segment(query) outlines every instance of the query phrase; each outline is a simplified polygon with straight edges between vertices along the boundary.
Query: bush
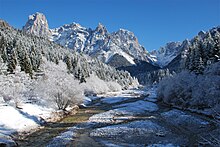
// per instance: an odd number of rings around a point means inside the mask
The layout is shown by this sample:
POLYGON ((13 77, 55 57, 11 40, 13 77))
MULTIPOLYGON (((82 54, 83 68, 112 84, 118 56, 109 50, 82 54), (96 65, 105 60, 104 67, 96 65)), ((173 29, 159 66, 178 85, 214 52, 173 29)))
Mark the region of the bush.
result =
POLYGON ((157 92, 159 99, 166 103, 173 105, 180 106, 184 108, 191 108, 198 109, 213 108, 220 104, 220 66, 219 62, 210 66, 205 70, 203 75, 196 75, 187 71, 184 71, 172 77, 167 78, 161 81, 159 84, 157 92))
POLYGON ((83 90, 80 86, 79 81, 74 79, 73 75, 69 74, 68 74, 66 70, 62 70, 67 66, 62 62, 59 62, 59 66, 54 63, 50 62, 45 62, 44 67, 44 69, 47 69, 43 78, 38 80, 35 84, 34 87, 34 92, 38 94, 40 96, 48 100, 48 103, 52 104, 55 106, 60 110, 64 110, 69 106, 79 104, 82 102, 83 98, 83 90))

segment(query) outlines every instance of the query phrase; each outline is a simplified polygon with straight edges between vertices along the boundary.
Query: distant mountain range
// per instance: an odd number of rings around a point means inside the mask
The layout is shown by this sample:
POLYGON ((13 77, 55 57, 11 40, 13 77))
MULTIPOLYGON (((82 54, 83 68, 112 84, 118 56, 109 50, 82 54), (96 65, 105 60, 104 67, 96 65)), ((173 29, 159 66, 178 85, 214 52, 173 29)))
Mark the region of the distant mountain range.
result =
MULTIPOLYGON (((137 38, 134 33, 124 29, 119 29, 117 32, 109 33, 105 26, 100 23, 98 25, 94 30, 90 28, 86 28, 77 23, 73 23, 64 25, 60 27, 54 29, 50 29, 46 18, 43 13, 37 13, 30 15, 28 20, 26 24, 23 28, 24 32, 33 34, 39 36, 45 37, 54 42, 71 50, 76 51, 80 53, 86 54, 94 58, 97 58, 101 61, 112 66, 122 70, 128 70, 132 75, 136 75, 140 73, 152 71, 157 70, 161 68, 168 68, 173 71, 178 71, 183 54, 187 52, 193 41, 194 40, 187 40, 187 39, 182 42, 170 42, 160 49, 149 52, 141 45, 139 43, 137 38)), ((201 40, 211 30, 207 32, 201 31, 198 35, 201 40)), ((220 29, 218 27, 212 29, 220 29)))

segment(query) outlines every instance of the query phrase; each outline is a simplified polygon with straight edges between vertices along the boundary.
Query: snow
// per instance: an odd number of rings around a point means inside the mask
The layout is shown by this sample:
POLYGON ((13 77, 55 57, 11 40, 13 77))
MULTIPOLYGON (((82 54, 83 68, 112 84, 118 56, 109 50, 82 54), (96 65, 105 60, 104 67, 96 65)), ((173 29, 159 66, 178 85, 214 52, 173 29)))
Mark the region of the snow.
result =
POLYGON ((57 136, 50 142, 49 143, 47 146, 48 147, 63 146, 67 145, 69 142, 73 141, 74 137, 77 137, 77 132, 76 134, 77 129, 80 129, 77 127, 73 127, 71 128, 67 131, 63 133, 58 136, 57 136))
POLYGON ((161 67, 163 67, 169 64, 176 56, 175 54, 166 55, 162 54, 158 54, 156 58, 156 60, 154 57, 154 62, 155 60, 157 64, 161 67))
MULTIPOLYGON (((40 119, 35 116, 29 114, 13 107, 9 106, 2 106, 4 107, 0 107, 0 111, 6 113, 0 113, 0 126, 4 126, 2 127, 6 130, 11 130, 11 132, 16 131, 26 131, 28 129, 34 128, 38 127, 40 123, 40 119)), ((0 132, 2 132, 2 128, 1 130, 0 132)))
POLYGON ((88 29, 79 25, 80 24, 73 23, 71 24, 62 26, 58 28, 53 29, 49 30, 52 32, 50 37, 49 35, 50 40, 55 42, 61 45, 77 51, 79 51, 97 58, 106 63, 108 63, 110 58, 114 56, 112 55, 118 54, 122 56, 129 62, 134 65, 135 65, 134 59, 145 60, 146 62, 148 58, 149 58, 146 50, 138 43, 137 39, 132 32, 122 29, 118 31, 111 34, 109 33, 103 25, 99 25, 95 30, 88 29), (100 33, 100 28, 102 31, 102 33, 100 33))
POLYGON ((172 110, 171 110, 167 112, 165 112, 161 114, 162 116, 163 117, 173 125, 178 126, 184 126, 186 128, 195 132, 199 130, 202 127, 209 127, 209 122, 207 122, 207 121, 191 115, 179 110, 174 109, 172 110))
POLYGON ((163 67, 167 65, 180 53, 181 49, 181 47, 182 43, 178 42, 170 42, 166 44, 165 47, 162 47, 158 50, 156 50, 152 51, 150 56, 154 62, 158 64, 161 67, 163 67))
POLYGON ((130 56, 126 53, 124 52, 120 52, 120 56, 121 55, 126 58, 126 60, 130 62, 131 64, 135 64, 134 59, 134 58, 130 56))
POLYGON ((51 112, 52 114, 55 110, 51 108, 48 108, 43 106, 32 104, 23 104, 22 107, 22 111, 29 114, 29 115, 36 116, 43 119, 47 119, 47 118, 51 117, 51 112))
POLYGON ((97 95, 100 97, 105 97, 101 99, 101 102, 109 104, 113 104, 118 103, 131 99, 137 98, 140 94, 140 92, 135 90, 126 90, 122 91, 114 92, 109 92, 103 95, 97 95))
POLYGON ((154 103, 141 100, 138 101, 130 103, 126 103, 114 106, 114 108, 119 108, 115 110, 129 112, 135 114, 140 114, 146 112, 144 111, 153 112, 158 110, 158 106, 154 103))
MULTIPOLYGON (((134 65, 135 64, 134 59, 134 58, 129 55, 128 54, 124 52, 119 50, 119 48, 113 47, 117 49, 113 50, 111 50, 107 52, 104 52, 103 50, 103 52, 105 59, 105 63, 108 63, 115 54, 118 54, 122 56, 130 63, 134 65)), ((100 55, 99 58, 101 58, 100 55)))
POLYGON ((93 123, 89 123, 85 122, 69 128, 68 130, 64 132, 52 139, 47 146, 48 147, 66 146, 68 146, 68 142, 69 144, 71 141, 75 141, 73 140, 78 137, 78 133, 76 132, 82 131, 82 130, 90 127, 94 125, 93 123))
POLYGON ((144 100, 152 102, 157 102, 157 96, 156 91, 156 87, 153 87, 149 89, 148 88, 147 93, 150 95, 148 96, 144 99, 144 100))
POLYGON ((146 147, 179 147, 176 145, 174 145, 170 143, 168 144, 155 144, 149 145, 146 147))
POLYGON ((109 124, 119 123, 125 121, 127 118, 128 120, 128 116, 125 117, 125 119, 115 119, 116 116, 119 117, 127 115, 125 112, 123 112, 115 110, 110 110, 105 112, 97 114, 96 114, 89 118, 90 123, 91 122, 100 123, 111 123, 109 124))
POLYGON ((0 146, 4 146, 5 147, 4 145, 8 145, 6 147, 10 146, 8 147, 17 146, 16 143, 12 140, 12 137, 0 133, 0 146), (3 145, 3 144, 5 144, 3 145))
POLYGON ((142 144, 137 144, 123 143, 113 141, 101 140, 100 139, 100 144, 101 142, 104 146, 111 147, 125 147, 123 146, 130 147, 143 147, 146 145, 142 144))
POLYGON ((46 21, 41 20, 43 21, 41 21, 44 26, 45 22, 46 21))
POLYGON ((116 97, 108 97, 101 100, 103 103, 112 104, 124 101, 130 99, 127 97, 120 97, 114 96, 116 97))
POLYGON ((114 138, 115 135, 118 138, 130 138, 138 136, 147 136, 152 133, 156 133, 155 134, 159 132, 161 133, 162 131, 165 135, 166 134, 166 130, 161 126, 155 123, 150 120, 146 120, 142 121, 134 121, 126 124, 122 124, 110 126, 99 128, 98 128, 94 130, 90 133, 91 136, 100 137, 114 138))
POLYGON ((185 113, 185 112, 178 110, 175 109, 171 110, 167 112, 162 113, 162 116, 166 118, 174 118, 169 120, 175 120, 174 123, 179 124, 181 123, 192 124, 192 123, 200 125, 207 125, 210 123, 206 121, 195 117, 185 113))
MULTIPOLYGON (((112 141, 102 140, 99 142, 101 143, 105 146, 110 147, 125 147, 123 146, 130 147, 146 147, 146 145, 147 144, 138 144, 124 143, 112 141)), ((170 143, 168 144, 153 144, 147 145, 147 147, 177 147, 177 146, 170 143)))
POLYGON ((148 111, 149 112, 157 111, 158 109, 157 105, 151 102, 148 102, 140 100, 138 101, 114 106, 112 107, 117 109, 110 110, 102 113, 96 114, 89 118, 90 123, 91 122, 102 123, 106 123, 115 124, 126 121, 126 120, 134 118, 134 116, 140 114, 144 114, 148 111))

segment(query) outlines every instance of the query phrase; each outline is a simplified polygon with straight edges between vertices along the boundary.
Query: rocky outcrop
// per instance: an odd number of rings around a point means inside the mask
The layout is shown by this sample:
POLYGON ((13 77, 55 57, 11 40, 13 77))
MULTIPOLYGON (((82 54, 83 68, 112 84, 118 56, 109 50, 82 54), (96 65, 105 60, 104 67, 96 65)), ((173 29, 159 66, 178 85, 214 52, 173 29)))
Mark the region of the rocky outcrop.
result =
POLYGON ((38 36, 47 37, 51 35, 51 32, 50 32, 47 20, 44 14, 38 12, 34 14, 29 16, 28 20, 24 27, 23 26, 23 31, 27 33, 30 33, 38 36))

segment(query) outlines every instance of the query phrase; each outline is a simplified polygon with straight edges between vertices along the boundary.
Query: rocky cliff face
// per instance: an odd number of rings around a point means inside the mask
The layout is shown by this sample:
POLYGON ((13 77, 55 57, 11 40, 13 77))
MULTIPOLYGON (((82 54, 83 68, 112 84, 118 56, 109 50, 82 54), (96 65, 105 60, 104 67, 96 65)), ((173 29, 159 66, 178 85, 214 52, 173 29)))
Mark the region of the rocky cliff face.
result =
POLYGON ((29 33, 39 36, 47 37, 51 35, 48 24, 46 17, 42 13, 38 13, 38 12, 34 14, 29 16, 28 20, 24 27, 23 26, 23 31, 27 33, 29 33))

